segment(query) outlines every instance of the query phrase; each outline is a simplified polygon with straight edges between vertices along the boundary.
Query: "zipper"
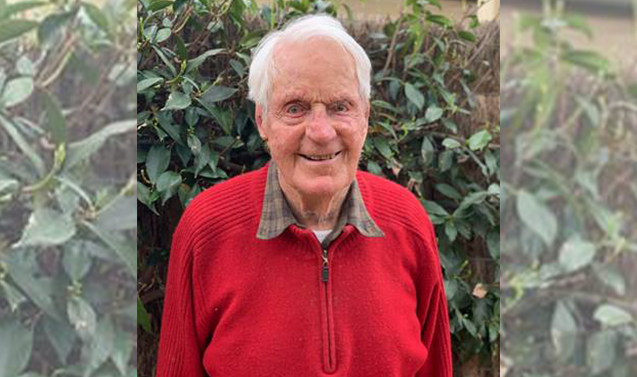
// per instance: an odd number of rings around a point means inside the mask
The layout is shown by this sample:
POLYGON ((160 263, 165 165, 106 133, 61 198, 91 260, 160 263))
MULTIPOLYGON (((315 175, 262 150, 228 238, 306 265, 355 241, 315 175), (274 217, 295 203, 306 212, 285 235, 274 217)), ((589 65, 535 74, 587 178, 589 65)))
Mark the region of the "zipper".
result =
POLYGON ((335 372, 335 350, 333 326, 331 295, 329 293, 330 286, 329 281, 329 269, 328 248, 322 248, 322 259, 321 278, 324 302, 324 314, 323 321, 325 332, 323 355, 324 368, 324 372, 330 374, 335 372))
POLYGON ((328 251, 327 249, 323 249, 322 257, 323 261, 322 274, 322 279, 323 283, 327 283, 329 279, 329 268, 328 255, 328 251))

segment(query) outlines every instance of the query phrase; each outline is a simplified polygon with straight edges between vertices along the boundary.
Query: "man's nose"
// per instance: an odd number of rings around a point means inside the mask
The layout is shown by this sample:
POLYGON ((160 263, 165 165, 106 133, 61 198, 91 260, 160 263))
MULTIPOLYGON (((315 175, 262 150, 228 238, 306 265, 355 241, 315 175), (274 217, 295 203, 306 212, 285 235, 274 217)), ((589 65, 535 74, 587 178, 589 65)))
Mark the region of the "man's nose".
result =
POLYGON ((330 141, 337 136, 332 121, 327 111, 326 106, 320 104, 312 106, 312 114, 306 130, 306 134, 309 138, 318 143, 325 143, 330 141))

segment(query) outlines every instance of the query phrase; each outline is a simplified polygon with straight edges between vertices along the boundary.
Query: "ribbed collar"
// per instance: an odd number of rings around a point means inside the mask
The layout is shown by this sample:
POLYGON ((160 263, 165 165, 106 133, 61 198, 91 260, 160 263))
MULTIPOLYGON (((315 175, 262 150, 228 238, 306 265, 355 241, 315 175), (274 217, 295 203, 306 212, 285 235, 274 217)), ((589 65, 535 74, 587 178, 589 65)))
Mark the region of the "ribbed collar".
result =
MULTIPOLYGON (((266 240, 274 238, 284 232, 287 227, 293 224, 303 227, 296 219, 288 203, 280 186, 276 165, 273 160, 269 162, 261 217, 257 233, 257 238, 266 240)), ((355 178, 349 189, 338 219, 336 226, 324 241, 322 245, 326 246, 340 235, 345 224, 351 224, 363 235, 367 237, 384 237, 383 233, 370 216, 366 208, 356 179, 355 178)))

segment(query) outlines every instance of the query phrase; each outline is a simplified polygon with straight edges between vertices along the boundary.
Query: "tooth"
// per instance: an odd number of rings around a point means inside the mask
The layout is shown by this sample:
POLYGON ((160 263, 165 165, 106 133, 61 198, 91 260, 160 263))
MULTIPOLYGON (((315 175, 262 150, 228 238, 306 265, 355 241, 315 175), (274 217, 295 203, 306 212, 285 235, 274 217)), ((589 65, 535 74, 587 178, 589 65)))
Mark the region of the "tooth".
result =
POLYGON ((312 160, 319 161, 324 160, 328 160, 333 158, 337 155, 335 154, 332 154, 328 155, 315 155, 317 156, 307 155, 306 157, 312 160))

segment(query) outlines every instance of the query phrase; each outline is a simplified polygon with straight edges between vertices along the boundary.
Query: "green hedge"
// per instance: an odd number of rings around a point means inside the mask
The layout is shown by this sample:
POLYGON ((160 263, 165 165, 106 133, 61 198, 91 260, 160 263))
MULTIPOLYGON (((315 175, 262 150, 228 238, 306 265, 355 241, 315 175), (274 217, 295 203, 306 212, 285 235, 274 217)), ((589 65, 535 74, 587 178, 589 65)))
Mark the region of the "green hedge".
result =
POLYGON ((504 241, 503 252, 506 268, 502 280, 504 298, 502 307, 503 320, 502 374, 508 376, 601 376, 626 377, 635 375, 635 345, 637 341, 637 282, 634 271, 637 266, 637 185, 637 157, 635 146, 637 139, 637 77, 620 72, 618 64, 595 52, 576 48, 572 44, 574 32, 592 36, 593 32, 580 17, 565 13, 553 1, 545 1, 544 15, 523 15, 518 28, 532 36, 533 43, 513 47, 503 62, 502 121, 508 130, 502 140, 509 147, 503 157, 505 162, 504 199, 502 208, 504 241))
POLYGON ((0 1, 0 376, 13 377, 70 376, 136 376, 134 326, 136 322, 134 281, 135 271, 135 211, 133 153, 135 121, 133 117, 134 54, 132 47, 134 2, 104 0, 102 8, 88 2, 0 1))
MULTIPOLYGON (((409 0, 405 4, 407 9, 399 19, 379 24, 349 23, 351 32, 368 53, 373 64, 372 105, 368 135, 360 163, 361 169, 389 178, 407 187, 420 198, 436 227, 445 275, 456 361, 460 363, 475 357, 485 360, 484 368, 496 368, 492 361, 499 351, 499 205, 500 201, 499 118, 481 107, 499 94, 499 28, 495 25, 479 25, 474 15, 458 26, 441 14, 434 1, 428 3, 409 0)), ((267 32, 297 15, 321 11, 337 15, 338 7, 323 1, 278 1, 260 8, 251 1, 236 0, 228 1, 182 0, 173 2, 140 1, 138 33, 138 143, 139 255, 140 297, 143 305, 140 324, 145 330, 140 333, 140 374, 151 376, 161 313, 163 287, 171 234, 184 205, 202 190, 228 178, 263 166, 269 158, 257 133, 254 120, 254 104, 247 100, 247 76, 251 50, 267 32)))

